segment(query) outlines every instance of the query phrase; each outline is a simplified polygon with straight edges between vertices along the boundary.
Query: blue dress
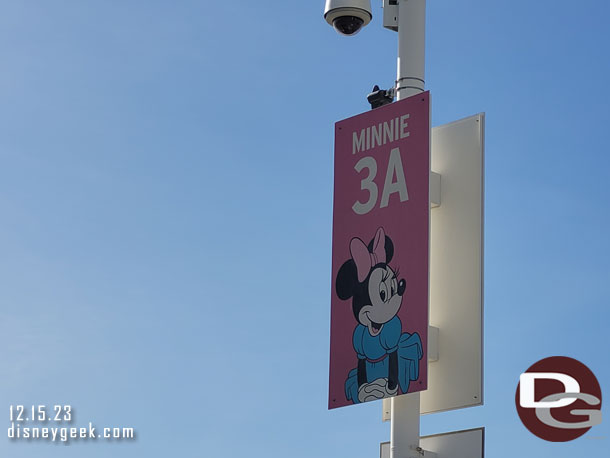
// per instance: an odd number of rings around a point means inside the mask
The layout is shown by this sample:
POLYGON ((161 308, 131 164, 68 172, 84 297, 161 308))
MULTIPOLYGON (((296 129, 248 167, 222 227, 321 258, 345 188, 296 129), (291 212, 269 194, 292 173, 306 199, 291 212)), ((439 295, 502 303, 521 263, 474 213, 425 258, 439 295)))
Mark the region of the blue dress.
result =
MULTIPOLYGON (((366 326, 359 324, 355 329, 353 335, 353 345, 359 360, 366 360, 366 374, 368 383, 380 378, 387 378, 389 373, 390 353, 398 350, 398 382, 402 393, 407 393, 410 381, 419 378, 419 361, 423 355, 423 350, 421 340, 418 334, 401 333, 402 327, 400 319, 396 316, 384 324, 380 333, 376 336, 372 336, 366 326)), ((357 367, 350 371, 345 384, 345 390, 347 399, 359 404, 358 393, 358 386, 357 367)))

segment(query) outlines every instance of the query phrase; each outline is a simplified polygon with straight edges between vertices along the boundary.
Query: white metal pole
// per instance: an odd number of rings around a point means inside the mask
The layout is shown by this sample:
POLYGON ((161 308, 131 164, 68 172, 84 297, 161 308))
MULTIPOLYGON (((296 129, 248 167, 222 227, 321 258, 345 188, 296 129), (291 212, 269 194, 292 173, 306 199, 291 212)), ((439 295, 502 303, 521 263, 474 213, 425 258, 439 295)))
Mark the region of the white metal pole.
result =
POLYGON ((425 84, 425 20, 426 0, 398 0, 398 49, 397 72, 397 82, 396 91, 398 100, 423 92, 425 84))
POLYGON ((416 450, 419 446, 420 432, 420 395, 418 392, 391 398, 391 424, 390 447, 390 458, 422 458, 416 450))
MULTIPOLYGON (((398 49, 397 72, 396 99, 400 100, 424 91, 425 81, 425 12, 426 4, 425 0, 398 0, 398 49)), ((420 393, 412 393, 396 397, 391 399, 391 423, 390 458, 422 458, 418 451, 420 435, 420 393)))

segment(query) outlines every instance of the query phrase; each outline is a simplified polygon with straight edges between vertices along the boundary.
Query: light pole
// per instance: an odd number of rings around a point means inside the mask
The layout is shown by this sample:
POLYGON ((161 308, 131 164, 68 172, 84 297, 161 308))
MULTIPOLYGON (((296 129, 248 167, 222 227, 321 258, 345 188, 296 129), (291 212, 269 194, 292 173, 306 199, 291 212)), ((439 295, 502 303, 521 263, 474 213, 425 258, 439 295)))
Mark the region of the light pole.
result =
MULTIPOLYGON (((391 30, 397 31, 398 39, 397 75, 395 88, 396 98, 399 100, 424 91, 425 85, 425 18, 426 0, 382 0, 383 6, 383 26, 391 30)), ((326 0, 324 16, 328 23, 332 26, 341 34, 350 36, 356 34, 372 20, 371 0, 326 0)))
MULTIPOLYGON (((398 24, 398 48, 396 89, 397 101, 424 91, 425 81, 425 18, 426 0, 396 0, 398 4, 396 9, 398 14, 397 20, 398 24)), ((389 0, 384 0, 384 7, 389 8, 389 0)))
MULTIPOLYGON (((398 5, 392 5, 398 17, 384 13, 384 17, 393 20, 397 19, 398 47, 396 89, 396 99, 400 100, 424 91, 425 87, 425 18, 426 0, 397 0, 398 5)), ((390 453, 390 458, 416 457, 418 452, 414 449, 419 448, 420 430, 420 392, 391 398, 390 453)), ((384 8, 389 8, 389 0, 384 0, 384 8)), ((386 9, 385 13, 392 13, 386 9)))
MULTIPOLYGON (((397 101, 422 92, 425 88, 425 18, 426 0, 382 0, 384 9, 383 20, 384 27, 398 32, 397 77, 394 89, 397 101)), ((420 396, 418 392, 391 398, 391 421, 390 458, 421 458, 424 452, 419 448, 420 418, 420 396)), ((326 0, 324 16, 328 23, 343 35, 353 35, 370 22, 372 16, 370 0, 326 0)))

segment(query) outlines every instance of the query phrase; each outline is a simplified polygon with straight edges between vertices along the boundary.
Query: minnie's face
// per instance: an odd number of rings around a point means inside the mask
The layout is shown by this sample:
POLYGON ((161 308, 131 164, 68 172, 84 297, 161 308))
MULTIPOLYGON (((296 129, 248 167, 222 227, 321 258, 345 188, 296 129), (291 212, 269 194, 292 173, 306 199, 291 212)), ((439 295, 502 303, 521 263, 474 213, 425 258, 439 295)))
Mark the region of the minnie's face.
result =
POLYGON ((371 305, 364 305, 360 311, 358 318, 360 323, 368 327, 370 333, 373 337, 379 334, 384 324, 391 320, 397 313, 401 306, 402 301, 402 297, 406 288, 406 283, 404 279, 398 281, 396 273, 387 265, 384 267, 377 267, 371 273, 369 278, 368 289, 371 305))

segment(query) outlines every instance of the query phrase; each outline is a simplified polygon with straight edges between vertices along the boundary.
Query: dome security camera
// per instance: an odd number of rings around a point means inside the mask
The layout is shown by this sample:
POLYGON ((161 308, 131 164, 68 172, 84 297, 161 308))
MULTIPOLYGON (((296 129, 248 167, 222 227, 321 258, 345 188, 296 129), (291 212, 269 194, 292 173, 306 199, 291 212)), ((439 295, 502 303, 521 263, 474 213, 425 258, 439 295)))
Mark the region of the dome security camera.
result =
POLYGON ((324 15, 327 22, 334 27, 337 32, 343 35, 354 35, 363 27, 367 25, 371 20, 372 16, 370 0, 326 0, 324 15))

